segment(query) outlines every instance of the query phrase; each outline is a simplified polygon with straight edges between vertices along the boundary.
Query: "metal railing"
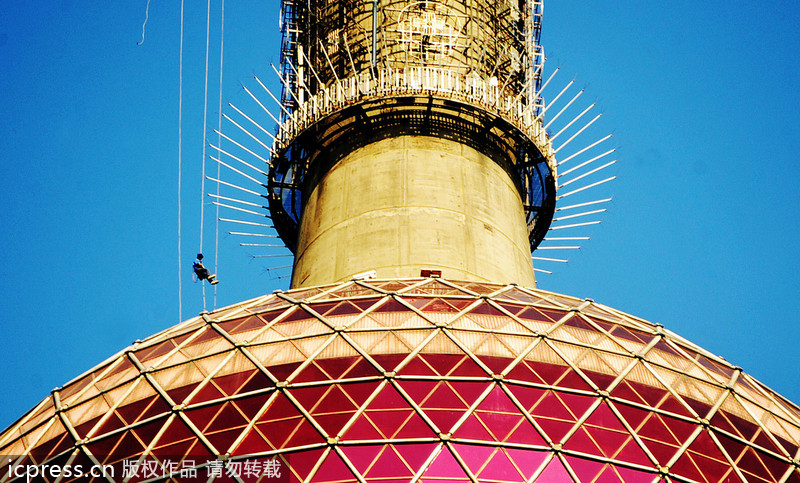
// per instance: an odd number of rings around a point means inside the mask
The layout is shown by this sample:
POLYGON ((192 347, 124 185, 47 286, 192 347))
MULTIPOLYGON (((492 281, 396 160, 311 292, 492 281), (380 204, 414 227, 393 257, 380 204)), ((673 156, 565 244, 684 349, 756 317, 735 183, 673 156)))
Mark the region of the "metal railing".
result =
POLYGON ((374 76, 368 70, 321 88, 298 107, 281 123, 274 144, 273 152, 278 152, 293 142, 296 137, 311 125, 335 112, 357 103, 390 97, 422 95, 458 101, 464 104, 499 116, 520 131, 534 143, 552 166, 555 162, 552 144, 544 128, 542 121, 521 98, 522 93, 513 96, 505 95, 505 86, 499 86, 496 77, 488 81, 474 74, 463 75, 441 67, 424 67, 420 66, 400 69, 379 69, 374 76))

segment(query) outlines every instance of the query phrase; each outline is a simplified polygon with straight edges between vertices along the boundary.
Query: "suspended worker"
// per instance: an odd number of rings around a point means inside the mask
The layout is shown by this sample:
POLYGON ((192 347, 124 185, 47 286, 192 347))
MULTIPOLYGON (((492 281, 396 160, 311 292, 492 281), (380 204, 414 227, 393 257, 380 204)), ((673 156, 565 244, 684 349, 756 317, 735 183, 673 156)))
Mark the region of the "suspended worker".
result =
POLYGON ((193 269, 196 276, 199 281, 207 280, 213 285, 219 283, 215 274, 210 274, 208 269, 204 267, 202 261, 203 257, 202 253, 198 253, 197 258, 193 264, 193 269))

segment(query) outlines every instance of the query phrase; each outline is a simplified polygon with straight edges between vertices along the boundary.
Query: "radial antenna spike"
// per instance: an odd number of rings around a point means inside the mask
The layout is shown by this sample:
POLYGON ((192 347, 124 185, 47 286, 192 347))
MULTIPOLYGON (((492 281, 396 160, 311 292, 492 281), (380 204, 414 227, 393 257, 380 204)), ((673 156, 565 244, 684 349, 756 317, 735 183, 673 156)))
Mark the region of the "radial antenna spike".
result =
POLYGON ((575 81, 574 79, 568 83, 559 93, 555 98, 551 100, 548 104, 536 118, 538 120, 542 119, 547 110, 558 101, 558 100, 573 84, 575 81))
POLYGON ((257 233, 237 232, 228 232, 229 235, 242 236, 264 237, 273 238, 279 238, 279 236, 277 235, 273 235, 257 233))
POLYGON ((212 144, 209 144, 210 147, 218 151, 218 152, 238 161, 242 164, 260 173, 260 174, 267 175, 267 173, 263 171, 232 154, 231 154, 224 150, 212 144))
POLYGON ((602 222, 598 220, 596 221, 586 222, 567 225, 563 225, 554 227, 550 227, 550 230, 571 229, 570 228, 582 227, 599 224, 602 222))
POLYGON ((253 77, 257 82, 267 93, 276 103, 279 107, 287 116, 291 116, 291 114, 276 97, 264 84, 258 77, 254 75, 253 77))
POLYGON ((581 179, 591 175, 604 169, 616 163, 616 159, 612 161, 592 170, 585 173, 560 185, 557 189, 560 189, 568 185, 581 179))
POLYGON ((533 257, 530 257, 534 260, 545 261, 557 262, 562 263, 566 263, 569 261, 565 259, 550 258, 546 257, 531 256, 533 257))
POLYGON ((613 148, 613 149, 601 154, 570 169, 559 174, 560 178, 565 176, 572 172, 584 167, 598 160, 615 152, 617 148, 613 148))
MULTIPOLYGON (((263 127, 248 116, 234 105, 229 103, 228 105, 232 108, 243 117, 273 139, 273 141, 277 141, 276 136, 271 133, 263 127)), ((223 116, 230 120, 228 116, 223 114, 223 116)))
POLYGON ((582 154, 592 148, 611 138, 613 134, 610 134, 587 146, 575 153, 557 163, 556 168, 567 162, 582 154))
POLYGON ((560 130, 553 136, 551 138, 551 142, 553 141, 569 128, 576 122, 593 108, 596 104, 591 104, 560 130))
POLYGON ((547 241, 583 241, 588 240, 591 238, 587 236, 583 236, 581 237, 546 237, 542 240, 547 241))
MULTIPOLYGON (((228 141, 260 160, 269 166, 271 165, 269 161, 231 138, 215 129, 214 132, 228 141)), ((253 167, 253 168, 265 174, 267 174, 257 168, 253 167)))
POLYGON ((276 68, 273 63, 269 63, 275 73, 281 80, 282 83, 293 99, 294 99, 298 106, 301 104, 299 100, 295 94, 292 90, 288 82, 276 68))
POLYGON ((556 197, 557 200, 566 197, 580 192, 605 183, 614 179, 616 179, 616 176, 613 176, 600 181, 599 181, 567 193, 556 197))
POLYGON ((580 203, 564 207, 556 208, 555 212, 578 208, 606 202, 610 202, 614 198, 607 198, 605 199, 597 200, 588 202, 580 203))
POLYGON ((246 129, 231 118, 225 114, 223 114, 223 117, 230 122, 240 130, 246 134, 252 139, 258 143, 268 151, 272 156, 273 154, 272 149, 264 143, 256 136, 251 133, 246 129))
POLYGON ((268 187, 253 177, 243 172, 238 169, 231 166, 224 162, 219 159, 212 156, 208 156, 213 160, 222 165, 249 179, 262 187, 266 188, 268 187))
MULTIPOLYGON (((301 49, 301 57, 305 59, 307 64, 318 83, 318 86, 322 87, 324 85, 321 81, 314 68, 313 65, 303 51, 301 49)), ((322 92, 325 93, 325 89, 322 89, 322 92)))
POLYGON ((240 190, 260 197, 265 197, 265 195, 249 189, 239 186, 229 182, 214 178, 210 176, 206 176, 206 179, 240 190))
POLYGON ((578 136, 582 133, 602 116, 603 113, 599 114, 585 125, 571 137, 566 141, 558 148, 554 150, 554 154, 556 154, 565 147, 578 136))
POLYGON ((582 89, 552 118, 544 126, 545 129, 548 129, 551 124, 556 120, 584 93, 584 90, 582 89))
POLYGON ((597 209, 599 210, 594 210, 580 213, 576 214, 568 215, 561 217, 553 218, 553 222, 580 217, 601 213, 607 211, 606 209, 597 209))
POLYGON ((258 216, 262 216, 268 218, 270 218, 270 216, 263 213, 259 213, 254 211, 238 207, 217 202, 212 202, 212 204, 222 207, 223 207, 246 213, 251 214, 258 216))
POLYGON ((252 259, 253 258, 266 258, 285 257, 292 257, 295 255, 291 254, 271 254, 269 255, 250 255, 252 259))
POLYGON ((235 198, 219 195, 212 193, 208 193, 208 196, 217 199, 239 203, 249 206, 260 208, 268 209, 268 207, 255 203, 242 200, 235 198))
POLYGON ((268 228, 274 228, 274 226, 255 222, 239 220, 234 219, 222 218, 220 216, 219 221, 220 221, 240 224, 252 226, 256 226, 268 228))
POLYGON ((556 74, 560 69, 560 67, 557 67, 551 74, 541 87, 540 87, 536 93, 536 97, 541 97, 541 94, 555 76, 556 74))
POLYGON ((244 89, 248 94, 273 120, 276 124, 280 125, 281 123, 260 101, 246 86, 243 86, 244 89))
POLYGON ((332 63, 328 54, 321 41, 319 41, 320 48, 323 53, 332 72, 339 88, 344 92, 344 89, 332 63))

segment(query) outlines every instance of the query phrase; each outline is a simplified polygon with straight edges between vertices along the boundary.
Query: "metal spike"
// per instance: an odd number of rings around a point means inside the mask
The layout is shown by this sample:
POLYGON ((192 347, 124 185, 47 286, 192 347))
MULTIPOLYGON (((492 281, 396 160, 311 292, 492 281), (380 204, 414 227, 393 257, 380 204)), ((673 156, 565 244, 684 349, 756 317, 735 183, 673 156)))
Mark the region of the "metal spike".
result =
POLYGON ((256 136, 251 133, 246 129, 231 118, 223 113, 223 117, 246 134, 252 139, 257 142, 263 147, 272 155, 274 155, 271 148, 264 143, 256 136))
POLYGON ((563 216, 564 217, 553 218, 553 222, 585 216, 587 216, 593 214, 601 213, 607 211, 606 209, 598 209, 600 210, 595 210, 571 215, 563 216))
POLYGON ((281 123, 256 97, 246 86, 242 86, 243 88, 254 101, 271 117, 276 124, 280 125, 281 123))
POLYGON ((590 105, 580 113, 567 124, 563 128, 550 138, 551 142, 553 141, 569 128, 583 116, 591 110, 596 104, 594 103, 590 105))
POLYGON ((569 261, 565 259, 563 259, 549 258, 532 256, 531 258, 535 260, 546 261, 558 262, 562 263, 566 263, 569 261))
POLYGON ((239 203, 246 205, 260 208, 269 209, 267 206, 259 205, 259 204, 246 201, 234 198, 227 197, 210 193, 208 193, 208 196, 218 199, 239 203))
POLYGON ((556 154, 565 147, 578 136, 582 133, 602 116, 603 113, 599 114, 585 125, 579 130, 574 134, 558 148, 553 151, 555 155, 556 154))
POLYGON ((594 187, 612 180, 616 178, 616 176, 613 176, 600 181, 599 181, 567 193, 556 197, 557 200, 572 195, 590 188, 594 187))
POLYGON ((213 160, 222 165, 228 168, 249 179, 262 187, 267 188, 267 186, 251 176, 231 166, 224 162, 219 159, 212 156, 208 156, 213 160))
POLYGON ((613 161, 580 175, 575 178, 568 181, 560 185, 557 189, 560 189, 574 182, 591 175, 616 163, 616 160, 613 161))
POLYGON ((587 226, 592 225, 599 224, 602 222, 600 221, 590 221, 592 222, 587 222, 567 225, 555 226, 556 227, 551 226, 548 230, 554 230, 567 229, 577 227, 587 226))
POLYGON ((533 267, 534 272, 538 272, 547 274, 551 274, 554 272, 537 268, 533 267))
MULTIPOLYGON (((262 161, 269 166, 271 166, 270 162, 261 156, 232 139, 226 135, 214 129, 214 132, 245 151, 262 161)), ((258 168, 253 168, 256 169, 258 168)))
POLYGON ((570 156, 562 160, 555 165, 558 167, 590 149, 607 140, 613 136, 610 134, 603 138, 587 146, 570 156))
POLYGON ((551 124, 561 116, 561 114, 565 112, 584 92, 583 88, 552 118, 548 122, 544 127, 544 129, 548 129, 551 124))
POLYGON ((588 240, 591 238, 587 236, 585 237, 547 237, 543 238, 543 241, 563 241, 582 240, 588 240))
POLYGON ((535 249, 538 250, 552 250, 571 249, 580 249, 580 246, 539 246, 535 249))
POLYGON ((273 65, 275 64, 270 63, 270 65, 276 74, 281 80, 281 81, 286 89, 294 99, 296 103, 297 101, 298 106, 301 104, 299 100, 295 94, 291 89, 288 83, 279 72, 275 66, 273 65))
POLYGON ((245 243, 241 243, 238 245, 242 246, 261 247, 285 247, 285 245, 279 244, 263 244, 245 243))
POLYGON ((266 214, 260 213, 242 208, 217 202, 212 202, 212 204, 223 207, 233 209, 238 211, 265 217, 270 219, 270 216, 266 214))
POLYGON ((253 76, 257 82, 268 94, 276 103, 280 108, 287 116, 291 116, 291 114, 282 104, 271 92, 257 76, 253 76))
POLYGON ((613 198, 607 198, 605 199, 598 200, 582 203, 580 203, 559 208, 556 208, 555 212, 562 211, 592 205, 612 201, 613 198))
POLYGON ((582 163, 579 165, 570 169, 559 174, 559 178, 567 175, 570 173, 583 167, 616 151, 616 147, 591 159, 582 163))
POLYGON ((292 257, 295 255, 291 254, 271 254, 269 255, 250 255, 252 259, 253 258, 263 258, 282 257, 292 257))
POLYGON ((229 235, 248 236, 260 237, 279 238, 279 236, 277 235, 272 235, 256 233, 236 232, 228 232, 229 235))
POLYGON ((233 159, 265 176, 268 176, 268 173, 250 164, 236 156, 231 154, 224 150, 212 144, 208 145, 220 153, 225 155, 233 159))
POLYGON ((240 190, 261 197, 265 197, 265 195, 249 189, 224 181, 208 176, 206 176, 206 179, 240 190))
MULTIPOLYGON (((232 104, 227 104, 232 108, 238 113, 262 131, 273 139, 273 141, 277 141, 276 136, 271 133, 256 122, 248 116, 242 111, 232 104)), ((230 120, 224 113, 223 116, 230 120)))
POLYGON ((549 103, 536 118, 538 120, 542 119, 547 110, 558 101, 558 100, 573 84, 576 81, 573 79, 562 89, 556 97, 552 99, 549 103))
POLYGON ((219 221, 234 223, 253 226, 258 226, 268 228, 274 228, 274 226, 255 222, 239 220, 223 218, 219 218, 219 221))

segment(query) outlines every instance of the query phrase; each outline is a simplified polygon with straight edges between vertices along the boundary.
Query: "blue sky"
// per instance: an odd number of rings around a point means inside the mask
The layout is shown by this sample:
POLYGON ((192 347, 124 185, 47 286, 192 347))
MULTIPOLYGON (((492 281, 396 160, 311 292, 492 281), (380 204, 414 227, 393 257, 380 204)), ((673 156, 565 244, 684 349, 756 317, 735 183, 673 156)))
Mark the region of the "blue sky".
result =
MULTIPOLYGON (((604 114, 599 129, 614 133, 613 144, 618 147, 614 201, 581 250, 569 254, 569 264, 542 266, 557 273, 539 276, 539 288, 585 297, 654 321, 738 365, 795 402, 800 402, 800 355, 796 303, 800 283, 798 245, 800 202, 796 164, 800 145, 800 59, 798 55, 800 6, 792 1, 766 3, 673 1, 605 2, 550 0, 545 7, 543 38, 549 71, 562 67, 552 85, 561 87, 574 77, 604 114)), ((199 246, 203 129, 203 89, 205 42, 205 4, 187 5, 185 21, 182 170, 182 260, 178 260, 178 203, 179 1, 152 0, 144 43, 139 46, 146 2, 7 1, 0 4, 0 102, 4 119, 0 137, 0 226, 3 232, 0 287, 0 408, 0 426, 8 425, 57 387, 139 339, 171 326, 179 320, 178 280, 181 275, 183 319, 203 309, 201 285, 192 283, 190 265, 199 246)), ((278 63, 278 1, 241 0, 226 6, 223 102, 241 103, 255 73, 279 89, 268 63, 278 63)), ((223 234, 234 227, 221 226, 218 307, 289 286, 285 271, 264 269, 290 263, 249 258, 254 253, 283 254, 286 250, 258 251, 237 246, 239 239, 223 234)), ((217 126, 219 3, 213 1, 209 125, 217 126)), ((213 258, 213 207, 206 205, 204 245, 213 258)))

